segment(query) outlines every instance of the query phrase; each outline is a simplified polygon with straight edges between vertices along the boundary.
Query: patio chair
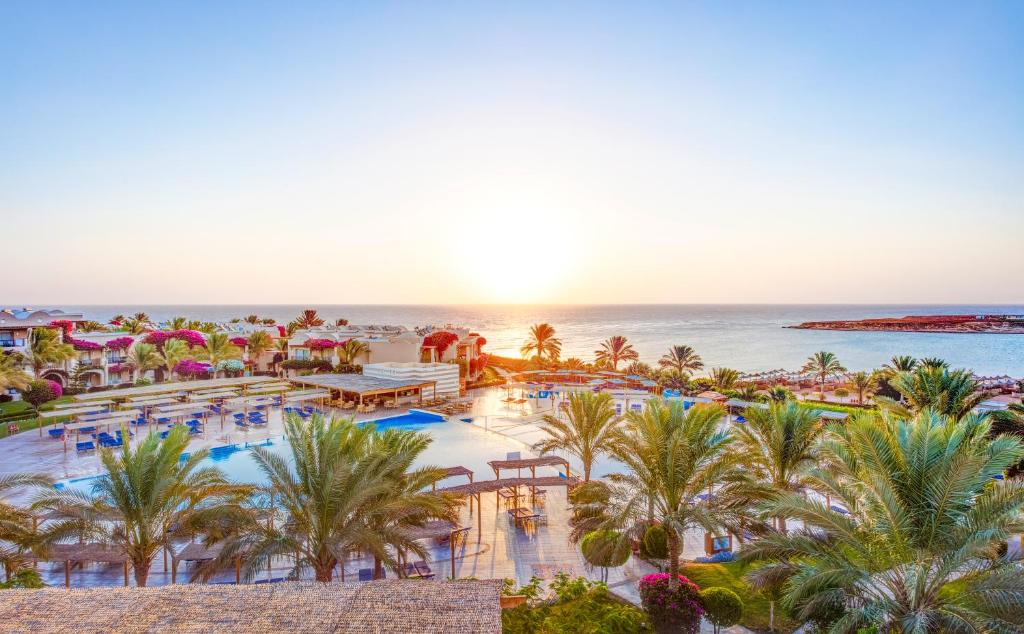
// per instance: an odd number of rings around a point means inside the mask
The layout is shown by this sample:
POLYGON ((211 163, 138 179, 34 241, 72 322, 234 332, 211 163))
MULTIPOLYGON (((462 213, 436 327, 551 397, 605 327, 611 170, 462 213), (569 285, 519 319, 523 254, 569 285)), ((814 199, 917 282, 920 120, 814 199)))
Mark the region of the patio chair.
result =
POLYGON ((91 451, 95 451, 95 444, 91 441, 85 441, 81 442, 76 442, 76 451, 80 453, 91 451))
POLYGON ((48 431, 48 435, 49 433, 50 438, 57 439, 62 439, 64 436, 64 429, 52 429, 48 431))

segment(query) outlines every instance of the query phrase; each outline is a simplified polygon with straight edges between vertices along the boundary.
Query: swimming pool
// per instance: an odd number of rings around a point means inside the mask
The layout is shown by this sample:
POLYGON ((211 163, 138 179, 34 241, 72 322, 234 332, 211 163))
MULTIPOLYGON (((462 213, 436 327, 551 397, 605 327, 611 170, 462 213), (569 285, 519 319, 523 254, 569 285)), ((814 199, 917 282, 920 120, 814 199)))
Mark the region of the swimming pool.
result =
MULTIPOLYGON (((405 414, 359 423, 364 424, 374 423, 378 429, 400 428, 428 433, 433 441, 416 462, 416 466, 430 465, 443 467, 464 466, 474 471, 477 479, 486 479, 494 476, 487 461, 504 459, 507 453, 517 451, 527 453, 523 443, 456 419, 450 421, 439 415, 428 412, 411 410, 405 414)), ((222 469, 232 481, 257 484, 266 482, 250 450, 254 446, 261 446, 287 457, 290 453, 287 442, 283 437, 277 436, 256 442, 212 448, 208 463, 222 469)), ((56 487, 89 491, 97 478, 102 477, 98 475, 59 482, 56 487)), ((465 483, 465 478, 452 478, 451 485, 465 483)))

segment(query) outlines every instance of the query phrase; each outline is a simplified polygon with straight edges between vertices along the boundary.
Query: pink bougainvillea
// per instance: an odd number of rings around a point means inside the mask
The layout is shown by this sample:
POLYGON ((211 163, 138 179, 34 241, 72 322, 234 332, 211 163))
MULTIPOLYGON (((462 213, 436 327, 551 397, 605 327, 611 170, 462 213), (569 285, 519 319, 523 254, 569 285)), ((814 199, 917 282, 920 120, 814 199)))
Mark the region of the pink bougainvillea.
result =
POLYGON ((54 399, 60 398, 63 394, 63 388, 60 383, 50 380, 45 380, 45 381, 53 395, 54 399))
POLYGON ((95 342, 77 339, 66 335, 65 338, 65 342, 70 344, 77 350, 82 351, 99 350, 103 348, 103 345, 95 342))
POLYGON ((205 347, 205 339, 202 333, 193 330, 182 329, 170 331, 155 331, 148 334, 144 340, 145 343, 153 344, 162 349, 167 340, 172 339, 178 339, 183 341, 191 347, 205 347))
POLYGON ((230 343, 236 346, 243 347, 247 346, 248 342, 247 338, 243 337, 234 337, 230 339, 230 343))
POLYGON ((119 351, 128 349, 134 342, 134 339, 131 337, 117 337, 106 342, 105 347, 109 350, 119 351))
POLYGON ((677 575, 678 583, 672 584, 671 575, 667 573, 648 574, 640 580, 639 587, 641 602, 657 632, 675 632, 696 633, 699 629, 704 610, 700 602, 700 588, 685 576, 677 575))
POLYGON ((448 348, 459 339, 457 334, 446 331, 438 331, 427 335, 424 339, 423 346, 428 347, 433 346, 437 352, 437 358, 440 359, 448 348))
POLYGON ((329 339, 311 339, 306 342, 306 346, 312 350, 320 350, 335 348, 339 343, 329 339))
POLYGON ((208 363, 198 362, 190 359, 186 359, 176 363, 174 370, 177 374, 184 376, 197 376, 209 374, 213 371, 211 367, 208 363))
POLYGON ((481 336, 480 335, 477 339, 477 345, 478 349, 482 349, 483 346, 487 344, 487 339, 481 336))
POLYGON ((123 364, 117 363, 118 364, 113 364, 108 367, 108 371, 111 373, 119 373, 126 370, 131 369, 127 364, 123 364))
POLYGON ((65 336, 67 336, 73 331, 74 327, 74 323, 68 320, 54 320, 49 323, 49 326, 53 328, 58 328, 62 330, 65 336))

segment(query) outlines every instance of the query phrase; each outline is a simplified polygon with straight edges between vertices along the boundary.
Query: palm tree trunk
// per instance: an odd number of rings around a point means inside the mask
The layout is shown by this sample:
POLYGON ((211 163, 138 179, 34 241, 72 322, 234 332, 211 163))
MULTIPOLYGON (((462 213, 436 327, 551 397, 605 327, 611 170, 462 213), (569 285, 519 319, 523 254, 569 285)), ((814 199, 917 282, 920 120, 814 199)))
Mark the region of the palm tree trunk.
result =
POLYGON ((315 576, 315 580, 318 582, 328 583, 332 581, 333 573, 333 565, 329 566, 323 566, 319 565, 314 568, 315 576))
POLYGON ((381 579, 383 571, 382 561, 375 554, 374 559, 374 564, 373 579, 376 580, 381 579))
POLYGON ((140 559, 136 560, 132 560, 132 564, 137 587, 145 587, 147 584, 148 577, 152 560, 150 559, 140 559))
POLYGON ((681 541, 674 531, 668 531, 669 563, 670 585, 674 586, 678 584, 679 568, 679 563, 681 547, 681 541))

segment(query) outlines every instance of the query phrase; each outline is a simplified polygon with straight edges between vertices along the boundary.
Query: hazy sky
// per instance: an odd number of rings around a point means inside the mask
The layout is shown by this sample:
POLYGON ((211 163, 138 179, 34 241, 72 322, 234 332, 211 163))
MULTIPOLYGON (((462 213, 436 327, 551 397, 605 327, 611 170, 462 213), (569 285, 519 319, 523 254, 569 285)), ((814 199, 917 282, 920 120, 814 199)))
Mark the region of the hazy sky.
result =
POLYGON ((767 2, 645 3, 254 3, 133 3, 11 2, 0 11, 0 303, 84 303, 839 302, 1023 302, 1024 292, 1024 2, 824 3, 767 2))

